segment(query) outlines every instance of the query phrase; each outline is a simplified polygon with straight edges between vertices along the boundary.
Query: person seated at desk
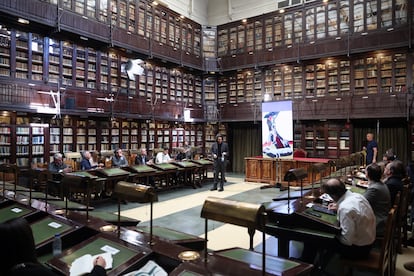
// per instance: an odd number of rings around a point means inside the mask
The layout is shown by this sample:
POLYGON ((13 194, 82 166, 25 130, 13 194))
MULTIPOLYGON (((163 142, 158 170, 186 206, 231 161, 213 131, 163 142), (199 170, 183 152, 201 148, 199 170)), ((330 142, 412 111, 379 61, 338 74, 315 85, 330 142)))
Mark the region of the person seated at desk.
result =
POLYGON ((101 163, 95 163, 91 154, 89 151, 84 151, 82 155, 83 157, 80 164, 81 170, 89 170, 99 168, 97 167, 101 167, 104 165, 101 163))
POLYGON ((112 167, 124 167, 129 165, 127 160, 123 154, 122 149, 118 148, 114 153, 115 154, 112 158, 112 167))
POLYGON ((141 148, 140 150, 140 154, 136 156, 135 160, 135 164, 138 165, 149 165, 153 164, 153 160, 148 157, 147 150, 145 148, 141 148))
MULTIPOLYGON (((135 164, 138 165, 151 165, 153 164, 153 160, 152 159, 148 157, 147 151, 145 148, 141 148, 140 150, 140 154, 136 156, 135 160, 135 164)), ((155 181, 153 176, 149 176, 148 180, 150 185, 154 187, 155 187, 155 181)))
POLYGON ((391 200, 390 192, 386 185, 381 182, 382 171, 380 166, 376 163, 372 163, 366 167, 366 174, 368 181, 368 187, 363 195, 369 202, 374 212, 376 219, 376 236, 383 236, 388 215, 392 205, 391 200))
POLYGON ((397 194, 400 190, 401 194, 404 186, 403 179, 407 177, 407 173, 404 165, 402 161, 398 160, 394 160, 386 165, 384 170, 384 174, 385 178, 384 183, 387 186, 390 193, 391 199, 391 203, 394 204, 395 202, 395 198, 397 194))
POLYGON ((383 159, 381 159, 387 163, 391 162, 397 159, 397 157, 393 149, 394 148, 389 148, 391 149, 387 149, 383 156, 383 159))
POLYGON ((175 160, 178 161, 183 161, 187 159, 187 156, 184 148, 180 148, 179 151, 179 152, 176 157, 175 160))
MULTIPOLYGON (((38 262, 36 255, 35 243, 32 230, 28 222, 23 218, 15 218, 0 224, 0 242, 3 248, 0 253, 0 276, 22 276, 26 275, 37 276, 54 276, 59 275, 38 262)), ((87 274, 93 276, 103 276, 107 274, 105 269, 106 263, 104 258, 99 257, 94 260, 94 267, 91 273, 87 274)))
POLYGON ((48 170, 52 173, 56 173, 71 172, 71 168, 67 166, 68 165, 63 162, 63 155, 60 153, 55 153, 53 157, 53 162, 50 163, 48 167, 48 170))
MULTIPOLYGON (((353 259, 367 258, 376 238, 376 228, 375 215, 371 206, 367 199, 360 194, 349 191, 343 182, 336 178, 331 178, 326 182, 322 183, 321 192, 329 195, 334 201, 328 205, 328 208, 337 211, 337 218, 342 231, 336 237, 334 246, 323 255, 323 261, 326 263, 336 253, 346 258, 353 259)), ((317 252, 310 244, 305 243, 303 253, 301 259, 307 262, 313 263, 317 252)), ((320 264, 323 268, 325 264, 320 264)))
POLYGON ((186 156, 185 158, 189 160, 193 159, 192 158, 192 153, 191 146, 186 142, 185 141, 184 148, 184 152, 186 156))
POLYGON ((166 147, 163 149, 164 150, 157 153, 155 163, 157 164, 170 163, 172 160, 169 154, 169 149, 170 148, 166 147))

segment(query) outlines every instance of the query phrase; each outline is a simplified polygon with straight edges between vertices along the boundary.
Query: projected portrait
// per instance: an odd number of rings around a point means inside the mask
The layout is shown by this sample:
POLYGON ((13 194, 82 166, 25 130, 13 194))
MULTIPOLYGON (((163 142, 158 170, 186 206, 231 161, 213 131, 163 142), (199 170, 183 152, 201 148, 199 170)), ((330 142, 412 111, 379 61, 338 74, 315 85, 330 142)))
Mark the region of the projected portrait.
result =
POLYGON ((285 158, 293 157, 293 147, 292 143, 293 139, 293 127, 292 118, 291 101, 285 102, 264 103, 262 107, 262 123, 263 157, 278 158, 284 157, 285 158))

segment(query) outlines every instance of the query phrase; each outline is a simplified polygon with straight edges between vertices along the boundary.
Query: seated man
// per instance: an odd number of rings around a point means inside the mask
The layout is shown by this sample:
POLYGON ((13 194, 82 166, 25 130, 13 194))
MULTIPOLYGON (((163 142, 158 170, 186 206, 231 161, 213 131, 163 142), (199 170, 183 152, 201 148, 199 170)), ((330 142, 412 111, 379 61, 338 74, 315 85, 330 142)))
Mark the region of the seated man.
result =
POLYGON ((399 160, 394 160, 386 165, 384 171, 384 175, 386 178, 384 182, 384 184, 388 187, 391 197, 391 204, 395 204, 395 198, 398 192, 402 192, 404 186, 403 179, 407 177, 407 173, 403 162, 399 160))
POLYGON ((163 150, 163 151, 157 153, 155 163, 156 161, 156 164, 168 163, 172 161, 172 160, 169 154, 169 148, 165 147, 163 150))
POLYGON ((118 148, 115 152, 115 154, 112 158, 112 167, 124 167, 129 165, 127 160, 123 154, 122 149, 118 148))
POLYGON ((83 157, 82 160, 80 164, 81 170, 89 170, 98 168, 103 166, 103 164, 101 164, 95 163, 91 154, 89 151, 86 151, 82 153, 83 157))
POLYGON ((382 171, 380 166, 376 163, 372 163, 366 167, 366 174, 368 181, 368 187, 363 195, 369 202, 374 212, 376 219, 376 236, 383 236, 388 215, 392 205, 391 200, 390 192, 386 185, 381 182, 382 171))
MULTIPOLYGON (((330 196, 334 201, 328 205, 329 209, 337 210, 337 217, 342 231, 337 236, 333 247, 328 253, 323 255, 325 263, 336 253, 346 258, 355 259, 366 258, 369 254, 376 237, 376 228, 375 215, 367 199, 360 194, 349 191, 343 182, 335 178, 331 178, 327 182, 322 184, 322 191, 330 196)), ((301 259, 307 262, 313 263, 315 259, 317 249, 313 248, 310 244, 305 243, 301 259)), ((318 264, 323 267, 324 264, 318 264)))
POLYGON ((178 161, 183 161, 187 159, 186 153, 184 148, 180 148, 179 151, 179 152, 176 157, 175 159, 178 161))
POLYGON ((147 154, 147 150, 145 148, 141 148, 140 150, 140 154, 136 156, 135 160, 135 164, 138 165, 149 165, 153 163, 152 159, 149 158, 147 154))
POLYGON ((48 167, 48 170, 53 173, 58 173, 71 172, 71 168, 66 165, 63 161, 63 155, 60 153, 55 153, 53 157, 53 162, 50 163, 48 167))

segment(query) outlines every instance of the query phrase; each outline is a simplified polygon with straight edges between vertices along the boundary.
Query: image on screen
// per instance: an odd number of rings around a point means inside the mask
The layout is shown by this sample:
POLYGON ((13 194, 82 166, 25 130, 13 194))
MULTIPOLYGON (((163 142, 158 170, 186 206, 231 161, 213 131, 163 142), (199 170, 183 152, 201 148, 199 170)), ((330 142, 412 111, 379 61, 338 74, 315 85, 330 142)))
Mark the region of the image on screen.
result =
POLYGON ((293 159, 293 130, 292 107, 292 101, 278 101, 276 102, 266 102, 262 103, 262 143, 263 157, 268 158, 276 158, 293 159))

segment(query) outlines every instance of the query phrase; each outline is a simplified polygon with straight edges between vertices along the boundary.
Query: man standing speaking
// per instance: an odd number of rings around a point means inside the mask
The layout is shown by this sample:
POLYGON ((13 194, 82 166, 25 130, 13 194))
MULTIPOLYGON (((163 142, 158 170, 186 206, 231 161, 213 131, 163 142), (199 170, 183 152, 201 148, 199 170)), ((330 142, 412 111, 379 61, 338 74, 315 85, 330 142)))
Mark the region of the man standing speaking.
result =
POLYGON ((216 137, 216 142, 212 144, 211 151, 213 155, 214 163, 213 168, 214 166, 214 185, 212 189, 209 190, 213 191, 218 189, 217 188, 219 180, 219 173, 220 175, 220 185, 218 191, 220 192, 224 190, 223 187, 224 182, 225 178, 226 160, 228 158, 229 152, 228 144, 225 142, 223 142, 223 138, 221 134, 217 134, 216 137))

